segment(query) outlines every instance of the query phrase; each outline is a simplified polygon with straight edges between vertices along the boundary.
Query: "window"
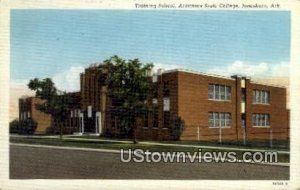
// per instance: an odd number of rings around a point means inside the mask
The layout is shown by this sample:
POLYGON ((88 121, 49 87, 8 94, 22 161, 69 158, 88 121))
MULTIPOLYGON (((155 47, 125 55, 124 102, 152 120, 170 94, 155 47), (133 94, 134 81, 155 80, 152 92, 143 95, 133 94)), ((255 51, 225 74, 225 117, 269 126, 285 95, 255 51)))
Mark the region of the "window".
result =
POLYGON ((152 111, 153 117, 153 121, 152 119, 153 124, 153 128, 158 128, 158 106, 157 105, 153 105, 153 113, 152 111))
POLYGON ((254 90, 253 93, 253 103, 258 104, 269 104, 270 100, 270 93, 269 91, 259 90, 254 90))
POLYGON ((88 118, 91 118, 92 116, 92 106, 90 106, 92 105, 88 106, 88 118))
POLYGON ((214 99, 214 85, 209 85, 209 99, 214 99))
POLYGON ((214 127, 218 128, 219 127, 230 127, 231 125, 231 113, 219 112, 209 112, 209 118, 208 123, 209 121, 209 127, 213 128, 214 127))
POLYGON ((229 86, 213 84, 210 84, 208 87, 208 96, 210 100, 221 100, 226 101, 231 100, 231 87, 229 86))
POLYGON ((225 100, 225 86, 221 85, 220 88, 220 98, 221 100, 225 100))
POLYGON ((219 127, 220 125, 219 118, 219 114, 220 113, 216 112, 214 114, 214 127, 219 127))
POLYGON ((260 114, 253 114, 252 117, 252 122, 253 126, 260 127, 269 127, 270 125, 270 115, 268 114, 264 114, 258 113, 260 114))
POLYGON ((219 113, 220 121, 220 125, 222 126, 226 126, 225 123, 225 113, 219 113))
POLYGON ((209 115, 209 127, 214 127, 214 117, 212 112, 210 112, 209 115))
POLYGON ((214 90, 215 95, 214 93, 214 99, 217 100, 221 99, 220 98, 219 94, 220 96, 220 87, 219 89, 220 86, 219 85, 215 85, 214 90))
POLYGON ((169 128, 170 126, 170 112, 168 111, 164 111, 164 124, 163 128, 169 128))
POLYGON ((144 127, 147 128, 148 128, 148 115, 149 114, 145 113, 144 118, 144 127))
POLYGON ((153 104, 157 105, 158 103, 158 102, 157 98, 153 98, 152 101, 153 104))
POLYGON ((231 100, 231 87, 229 86, 225 86, 225 99, 227 100, 231 100))
POLYGON ((169 96, 170 92, 169 87, 169 82, 164 82, 163 85, 163 96, 169 96))
POLYGON ((226 127, 230 127, 231 125, 231 114, 229 113, 225 113, 225 125, 226 127))
POLYGON ((170 98, 168 97, 164 97, 163 100, 163 110, 166 111, 170 111, 170 98))

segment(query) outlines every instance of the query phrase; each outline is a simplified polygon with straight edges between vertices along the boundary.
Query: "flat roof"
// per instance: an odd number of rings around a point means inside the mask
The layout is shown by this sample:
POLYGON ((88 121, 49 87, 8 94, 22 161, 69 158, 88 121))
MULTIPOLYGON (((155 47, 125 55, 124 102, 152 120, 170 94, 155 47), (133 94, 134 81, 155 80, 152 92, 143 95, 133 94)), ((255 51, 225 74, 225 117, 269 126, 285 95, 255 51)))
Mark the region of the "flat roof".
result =
POLYGON ((192 74, 203 75, 212 77, 221 78, 232 80, 236 80, 232 78, 227 76, 224 76, 216 74, 210 74, 203 72, 197 71, 186 69, 178 68, 180 69, 174 69, 163 71, 163 73, 181 72, 191 73, 192 74))
MULTIPOLYGON (((187 69, 180 68, 176 69, 166 70, 161 73, 165 74, 163 73, 181 72, 184 72, 194 74, 208 76, 212 77, 221 78, 229 80, 235 80, 234 78, 226 76, 215 74, 211 74, 203 72, 191 70, 187 69)), ((253 80, 252 80, 247 76, 239 75, 237 76, 245 77, 251 80, 249 81, 254 84, 264 85, 273 87, 286 88, 287 88, 286 86, 277 84, 274 84, 266 82, 260 82, 253 80)))
POLYGON ((251 83, 255 84, 268 86, 280 88, 287 88, 287 86, 276 84, 265 82, 259 82, 254 80, 249 82, 251 82, 251 83))

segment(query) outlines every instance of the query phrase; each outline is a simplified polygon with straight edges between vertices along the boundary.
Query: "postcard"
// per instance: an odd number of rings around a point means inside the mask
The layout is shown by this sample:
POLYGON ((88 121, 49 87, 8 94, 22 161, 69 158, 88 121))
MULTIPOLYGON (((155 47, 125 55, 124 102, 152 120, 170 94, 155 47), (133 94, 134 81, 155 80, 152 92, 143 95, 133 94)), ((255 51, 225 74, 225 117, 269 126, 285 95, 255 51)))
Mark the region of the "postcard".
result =
POLYGON ((1 101, 1 181, 0 190, 21 188, 28 189, 175 189, 299 189, 299 74, 299 53, 300 48, 299 1, 194 1, 167 0, 151 1, 102 1, 94 0, 69 2, 65 1, 0 1, 1 13, 1 101))

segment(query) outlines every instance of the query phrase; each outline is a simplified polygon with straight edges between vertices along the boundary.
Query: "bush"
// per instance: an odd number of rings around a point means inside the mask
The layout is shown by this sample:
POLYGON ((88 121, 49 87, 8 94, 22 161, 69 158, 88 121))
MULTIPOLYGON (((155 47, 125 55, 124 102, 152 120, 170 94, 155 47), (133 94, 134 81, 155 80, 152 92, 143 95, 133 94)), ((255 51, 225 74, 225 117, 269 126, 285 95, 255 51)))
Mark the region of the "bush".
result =
POLYGON ((18 133, 19 129, 20 122, 16 119, 12 121, 9 123, 9 132, 12 133, 18 133))
POLYGON ((21 134, 33 134, 35 131, 37 127, 37 124, 33 119, 29 118, 29 119, 24 120, 26 121, 22 121, 20 126, 21 130, 21 132, 20 130, 21 134))
POLYGON ((171 126, 170 131, 170 135, 173 140, 180 140, 180 137, 184 129, 184 121, 179 117, 176 118, 172 120, 171 121, 170 128, 171 126))
POLYGON ((60 133, 56 131, 53 126, 50 126, 46 128, 46 134, 52 134, 50 135, 58 134, 60 133))
POLYGON ((10 122, 10 133, 25 134, 33 134, 35 131, 37 127, 37 123, 32 119, 30 118, 23 121, 19 121, 16 119, 10 122))

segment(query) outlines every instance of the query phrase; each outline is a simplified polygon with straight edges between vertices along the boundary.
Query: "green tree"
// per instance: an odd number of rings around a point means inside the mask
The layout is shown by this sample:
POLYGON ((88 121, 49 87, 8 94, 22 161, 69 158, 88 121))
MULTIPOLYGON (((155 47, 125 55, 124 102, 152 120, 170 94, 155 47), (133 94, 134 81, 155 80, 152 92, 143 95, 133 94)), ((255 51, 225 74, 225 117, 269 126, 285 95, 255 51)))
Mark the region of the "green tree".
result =
POLYGON ((133 137, 134 143, 137 143, 135 130, 136 126, 136 118, 143 115, 147 110, 147 106, 145 102, 147 98, 147 95, 151 89, 151 83, 149 83, 149 73, 154 66, 151 64, 145 64, 141 63, 138 59, 129 60, 125 60, 117 56, 114 56, 109 59, 103 62, 108 66, 109 70, 108 76, 106 80, 106 83, 108 87, 108 94, 111 99, 113 103, 112 111, 120 118, 123 130, 129 132, 133 137))
POLYGON ((60 92, 55 86, 55 85, 50 78, 46 78, 41 80, 36 78, 29 81, 28 85, 29 89, 34 90, 36 93, 36 97, 40 98, 45 101, 43 103, 39 104, 36 105, 36 109, 37 109, 43 112, 51 115, 59 126, 60 132, 60 137, 62 140, 63 130, 63 123, 64 121, 67 117, 69 113, 69 107, 68 105, 72 103, 72 100, 70 96, 68 96, 66 92, 60 92))

